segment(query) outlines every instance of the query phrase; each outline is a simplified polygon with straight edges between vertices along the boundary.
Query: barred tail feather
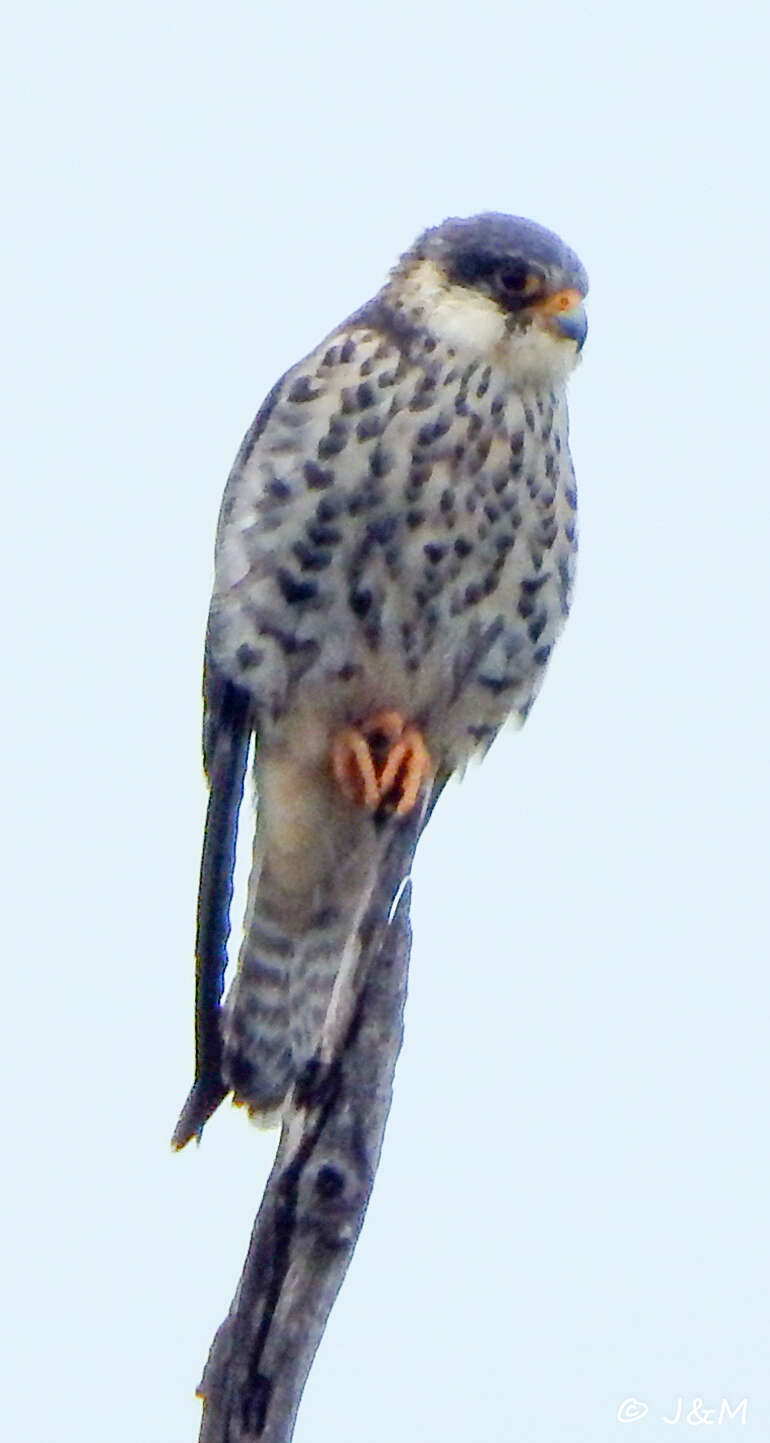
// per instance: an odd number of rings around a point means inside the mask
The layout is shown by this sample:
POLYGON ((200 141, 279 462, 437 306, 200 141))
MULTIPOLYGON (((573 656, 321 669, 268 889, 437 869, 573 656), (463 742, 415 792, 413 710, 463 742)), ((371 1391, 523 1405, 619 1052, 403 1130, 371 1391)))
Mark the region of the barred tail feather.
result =
POLYGON ((224 1077, 237 1100, 259 1115, 278 1111, 306 1064, 318 1053, 335 986, 343 962, 357 946, 358 925, 368 905, 382 844, 371 817, 331 791, 325 777, 303 776, 295 794, 292 818, 271 809, 270 779, 260 778, 265 800, 258 817, 244 936, 235 977, 223 1013, 224 1077))

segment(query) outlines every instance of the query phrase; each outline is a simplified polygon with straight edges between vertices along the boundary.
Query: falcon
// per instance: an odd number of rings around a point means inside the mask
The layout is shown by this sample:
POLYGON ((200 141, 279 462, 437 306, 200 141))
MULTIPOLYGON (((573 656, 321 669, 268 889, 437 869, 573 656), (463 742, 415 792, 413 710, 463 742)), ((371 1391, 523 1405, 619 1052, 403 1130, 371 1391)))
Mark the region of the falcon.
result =
POLYGON ((279 1114, 318 1052, 376 879, 384 829, 426 817, 438 786, 487 749, 505 721, 526 718, 569 610, 576 550, 576 490, 569 450, 565 387, 585 341, 587 276, 579 259, 554 233, 524 218, 491 213, 448 220, 424 232, 399 260, 380 291, 277 381, 244 439, 224 492, 215 547, 215 580, 205 646, 203 752, 210 792, 201 870, 197 935, 196 1081, 173 1140, 183 1147, 229 1091, 256 1116, 279 1114), (222 1006, 238 814, 252 745, 257 807, 251 877, 237 974, 222 1006))

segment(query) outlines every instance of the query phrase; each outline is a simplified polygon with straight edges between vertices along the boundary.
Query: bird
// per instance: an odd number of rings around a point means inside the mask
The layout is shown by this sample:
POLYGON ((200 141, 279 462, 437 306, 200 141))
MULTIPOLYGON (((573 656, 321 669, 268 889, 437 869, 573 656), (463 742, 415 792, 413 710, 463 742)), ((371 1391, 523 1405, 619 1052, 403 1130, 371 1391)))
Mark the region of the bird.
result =
POLYGON ((383 829, 426 818, 443 782, 485 752, 506 721, 526 719, 570 608, 577 546, 575 477, 569 451, 566 384, 586 341, 587 273, 576 255, 553 231, 522 217, 490 212, 432 225, 402 254, 378 292, 284 374, 268 395, 245 437, 226 485, 217 527, 214 586, 205 641, 203 755, 209 790, 198 903, 195 1085, 178 1123, 173 1144, 184 1146, 229 1092, 258 1120, 280 1117, 317 1051, 381 863, 383 829), (235 980, 222 1004, 238 817, 251 755, 257 801, 251 877, 235 980))

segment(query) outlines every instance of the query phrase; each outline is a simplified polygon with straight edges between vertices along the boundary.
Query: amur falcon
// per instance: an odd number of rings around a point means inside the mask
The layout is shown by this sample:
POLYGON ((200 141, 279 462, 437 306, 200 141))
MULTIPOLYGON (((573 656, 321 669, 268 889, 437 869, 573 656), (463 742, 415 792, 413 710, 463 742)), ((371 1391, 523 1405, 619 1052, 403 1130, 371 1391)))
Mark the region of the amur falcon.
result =
POLYGON ((354 943, 373 886, 383 831, 424 807, 436 785, 486 750, 505 720, 527 716, 569 610, 576 550, 576 490, 569 450, 565 386, 585 341, 587 274, 575 254, 553 233, 527 219, 490 213, 448 220, 424 232, 398 261, 381 290, 277 381, 245 437, 224 492, 216 540, 214 588, 205 646, 203 754, 210 789, 198 911, 197 1079, 173 1139, 183 1147, 229 1091, 255 1115, 278 1114, 319 1048, 343 955, 354 943), (222 1006, 237 821, 252 741, 257 807, 251 879, 236 977, 222 1006))

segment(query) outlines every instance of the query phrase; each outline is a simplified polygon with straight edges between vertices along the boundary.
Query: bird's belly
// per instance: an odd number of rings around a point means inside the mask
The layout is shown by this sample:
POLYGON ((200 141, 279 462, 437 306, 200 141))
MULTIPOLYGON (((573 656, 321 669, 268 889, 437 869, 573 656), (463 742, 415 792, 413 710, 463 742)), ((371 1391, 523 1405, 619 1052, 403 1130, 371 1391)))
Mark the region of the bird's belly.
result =
POLYGON ((521 537, 508 546, 509 531, 491 524, 485 546, 469 542, 468 529, 458 525, 449 537, 428 527, 389 562, 379 553, 354 578, 341 577, 325 615, 317 618, 318 658, 290 689, 286 708, 316 717, 322 735, 344 724, 356 724, 377 711, 394 709, 422 729, 434 760, 450 769, 462 765, 475 750, 487 747, 506 718, 525 716, 538 689, 554 643, 566 618, 572 570, 572 545, 557 530, 550 547, 543 548, 540 517, 532 517, 529 528, 522 517, 521 537))

